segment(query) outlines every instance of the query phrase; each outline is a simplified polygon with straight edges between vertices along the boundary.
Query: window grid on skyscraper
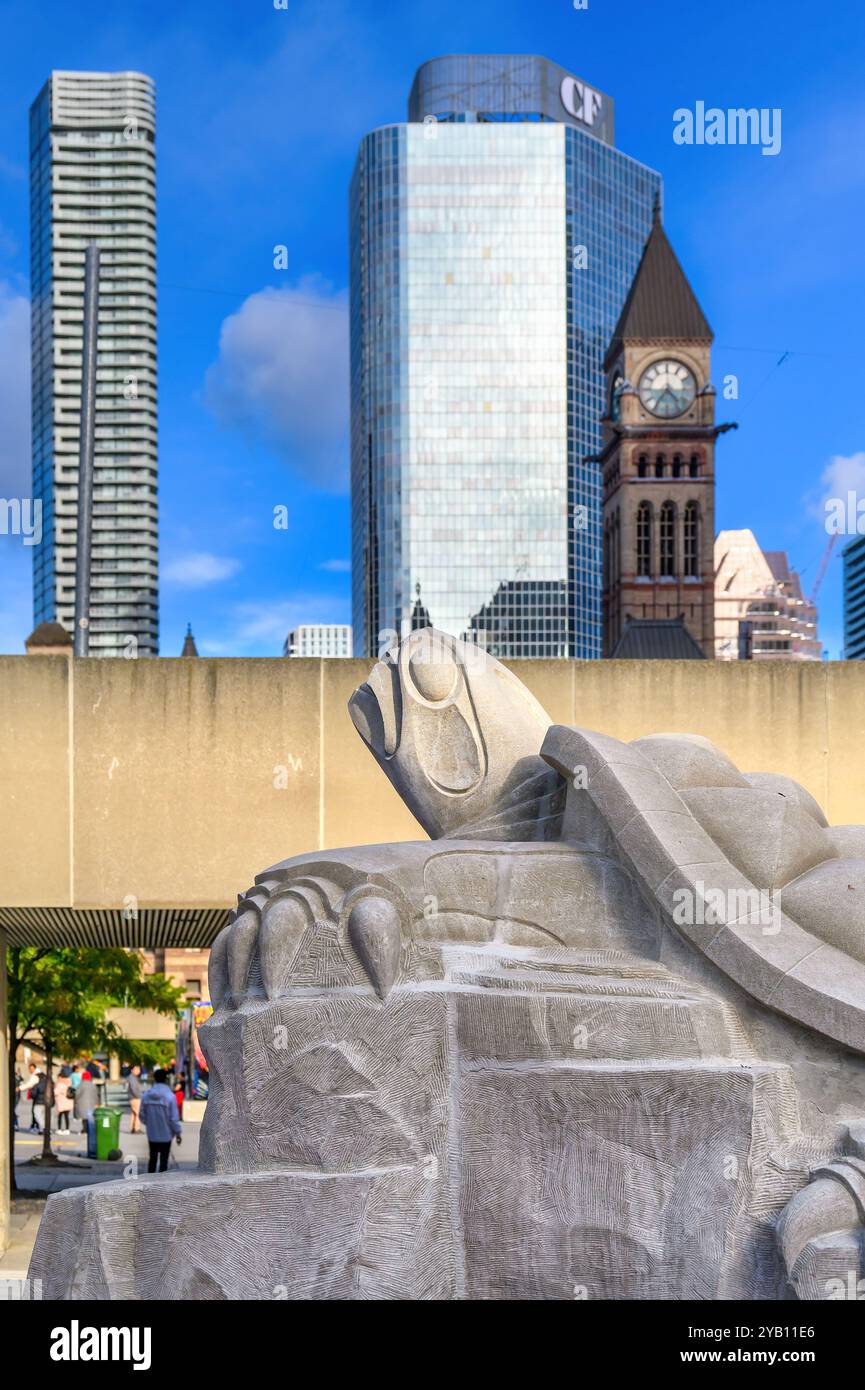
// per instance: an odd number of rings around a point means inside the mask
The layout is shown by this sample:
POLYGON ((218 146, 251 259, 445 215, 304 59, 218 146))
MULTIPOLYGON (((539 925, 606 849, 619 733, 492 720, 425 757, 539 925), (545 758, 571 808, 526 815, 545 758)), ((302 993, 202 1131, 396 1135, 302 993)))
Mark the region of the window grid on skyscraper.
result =
MULTIPOLYGON (((353 594, 356 650, 370 655, 410 624, 417 604, 436 628, 481 642, 497 656, 594 657, 601 655, 601 478, 590 457, 598 451, 604 400, 602 360, 651 223, 660 177, 586 131, 536 112, 459 111, 468 96, 449 94, 435 129, 418 120, 372 132, 361 144, 351 189, 351 315, 353 594), (581 245, 588 250, 584 268, 574 254, 581 245)), ((526 91, 540 59, 473 59, 440 61, 432 88, 446 92, 450 65, 513 64, 526 91)))
POLYGON ((43 538, 34 559, 34 621, 59 620, 70 632, 74 624, 84 256, 88 244, 100 247, 100 264, 94 465, 90 654, 95 655, 156 655, 158 647, 157 519, 155 100, 152 79, 138 73, 53 72, 30 110, 31 211, 33 492, 43 502, 43 538))

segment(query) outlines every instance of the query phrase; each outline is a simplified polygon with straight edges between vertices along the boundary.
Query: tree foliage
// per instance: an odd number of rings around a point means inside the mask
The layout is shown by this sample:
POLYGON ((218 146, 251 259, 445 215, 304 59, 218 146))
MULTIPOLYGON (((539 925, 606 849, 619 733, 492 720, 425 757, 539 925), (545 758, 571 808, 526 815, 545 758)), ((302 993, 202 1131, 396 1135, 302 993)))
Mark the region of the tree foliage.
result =
POLYGON ((185 1005, 185 993, 162 974, 144 974, 142 956, 136 951, 119 948, 11 946, 7 953, 10 1080, 14 1096, 14 1060, 18 1047, 25 1042, 38 1040, 45 1050, 49 1092, 46 1097, 45 1154, 50 1150, 51 1062, 58 1055, 70 1060, 100 1052, 127 1052, 134 1049, 142 1061, 161 1060, 162 1049, 158 1043, 130 1042, 107 1016, 108 1009, 126 1007, 172 1015, 185 1005))

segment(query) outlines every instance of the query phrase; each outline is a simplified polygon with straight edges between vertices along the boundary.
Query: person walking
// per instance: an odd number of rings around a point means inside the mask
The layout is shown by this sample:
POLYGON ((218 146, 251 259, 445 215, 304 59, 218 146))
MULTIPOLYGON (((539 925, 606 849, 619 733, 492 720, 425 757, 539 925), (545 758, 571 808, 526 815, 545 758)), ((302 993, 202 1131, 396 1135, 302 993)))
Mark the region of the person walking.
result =
POLYGON ((70 1082, 70 1090, 74 1098, 82 1078, 80 1065, 76 1061, 71 1068, 69 1080, 70 1082))
POLYGON ((20 1103, 22 1091, 26 1084, 17 1067, 15 1071, 14 1088, 13 1117, 15 1130, 19 1130, 19 1122, 17 1112, 18 1103, 20 1103))
POLYGON ((183 1107, 185 1095, 186 1080, 185 1073, 181 1072, 175 1079, 173 1091, 178 1112, 178 1117, 182 1122, 183 1116, 183 1107))
POLYGON ((103 1106, 106 1102, 107 1090, 107 1082, 108 1076, 107 1071, 99 1061, 92 1059, 87 1065, 92 1080, 97 1088, 98 1104, 103 1106))
POLYGON ((135 1063, 129 1072, 127 1084, 127 1090, 131 1114, 130 1133, 137 1133, 143 1132, 140 1120, 140 1110, 143 1091, 141 1079, 141 1066, 135 1063))
POLYGON ((32 1111, 32 1119, 31 1128, 35 1128, 38 1133, 43 1132, 45 1121, 45 1108, 47 1085, 46 1077, 44 1072, 38 1071, 36 1085, 31 1089, 32 1111))
POLYGON ((81 1080, 75 1092, 74 1099, 74 1118, 82 1124, 79 1132, 84 1132, 87 1121, 98 1104, 98 1093, 89 1071, 85 1070, 81 1075, 81 1080))
POLYGON ((58 1117, 57 1128, 57 1133, 70 1132, 70 1125, 69 1121, 74 1102, 70 1089, 70 1081, 67 1068, 63 1068, 54 1083, 54 1094, 58 1117))
POLYGON ((158 1068, 154 1073, 154 1083, 141 1100, 140 1114, 147 1132, 149 1147, 148 1173, 166 1172, 172 1138, 181 1143, 182 1125, 178 1117, 175 1099, 167 1083, 166 1071, 158 1068))
POLYGON ((32 1062, 28 1064, 28 1075, 25 1082, 23 1083, 26 1087, 26 1099, 30 1100, 31 1104, 31 1113, 30 1130, 38 1130, 35 1113, 35 1100, 34 1093, 38 1084, 39 1074, 36 1064, 32 1062))

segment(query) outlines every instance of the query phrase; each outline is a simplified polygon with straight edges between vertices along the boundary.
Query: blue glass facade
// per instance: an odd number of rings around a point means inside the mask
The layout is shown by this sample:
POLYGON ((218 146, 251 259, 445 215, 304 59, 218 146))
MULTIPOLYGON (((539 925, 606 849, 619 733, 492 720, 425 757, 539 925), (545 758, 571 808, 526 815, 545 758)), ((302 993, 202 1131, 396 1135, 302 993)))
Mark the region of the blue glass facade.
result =
POLYGON ((850 659, 865 659, 865 535, 857 537, 846 546, 843 553, 844 573, 844 604, 845 658, 850 659))
POLYGON ((591 459, 601 450, 600 420, 605 414, 605 380, 602 364, 651 227, 655 199, 661 197, 661 176, 581 130, 568 128, 565 135, 567 199, 568 268, 568 466, 571 531, 569 580, 571 655, 582 659, 602 656, 603 490, 601 470, 591 459))
POLYGON ((651 224, 660 177, 611 147, 612 103, 544 59, 442 59, 421 69, 411 95, 411 122, 372 132, 361 144, 351 188, 351 305, 353 616, 356 652, 373 655, 406 628, 425 620, 456 636, 472 638, 500 657, 601 656, 602 500, 599 467, 588 459, 600 449, 604 355, 651 224), (515 109, 483 109, 488 94, 515 109))

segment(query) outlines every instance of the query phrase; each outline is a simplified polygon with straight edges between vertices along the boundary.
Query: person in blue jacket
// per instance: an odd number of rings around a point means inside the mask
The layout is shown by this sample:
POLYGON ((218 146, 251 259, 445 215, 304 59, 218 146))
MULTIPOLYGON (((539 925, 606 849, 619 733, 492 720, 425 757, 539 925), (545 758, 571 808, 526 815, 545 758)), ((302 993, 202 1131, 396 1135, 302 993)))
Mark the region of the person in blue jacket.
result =
POLYGON ((176 1138, 177 1144, 181 1143, 182 1125, 179 1119, 174 1095, 168 1086, 166 1072, 158 1068, 154 1073, 154 1085, 143 1095, 139 1114, 147 1133, 149 1148, 148 1173, 166 1171, 172 1138, 176 1138))

